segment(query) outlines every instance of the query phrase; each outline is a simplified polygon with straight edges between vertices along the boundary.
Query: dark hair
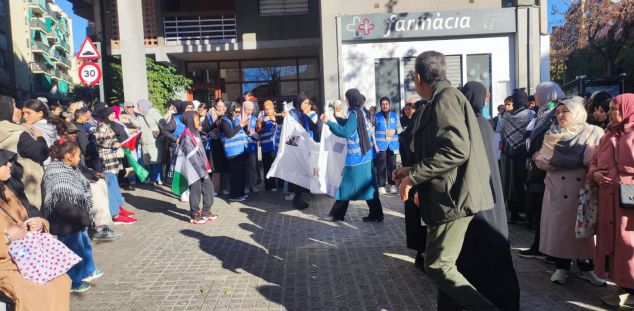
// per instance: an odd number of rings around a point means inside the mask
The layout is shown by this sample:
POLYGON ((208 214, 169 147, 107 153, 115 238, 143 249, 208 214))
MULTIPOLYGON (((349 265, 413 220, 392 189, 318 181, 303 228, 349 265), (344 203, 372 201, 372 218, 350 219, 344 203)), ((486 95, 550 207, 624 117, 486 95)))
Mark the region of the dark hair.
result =
POLYGON ((389 98, 390 97, 385 96, 383 97, 381 97, 379 101, 379 106, 383 101, 387 101, 389 105, 390 104, 391 106, 391 102, 389 98))
POLYGON ((36 99, 30 99, 25 102, 23 106, 23 109, 28 109, 32 110, 36 112, 42 112, 43 114, 43 119, 48 119, 50 114, 49 110, 47 105, 40 101, 36 99))
POLYGON ((83 107, 76 110, 75 110, 74 114, 74 118, 77 119, 86 113, 90 112, 89 111, 86 107, 83 107))
POLYGON ((590 108, 590 112, 593 112, 597 107, 601 107, 606 113, 609 109, 609 105, 612 100, 612 97, 610 93, 603 91, 601 91, 596 93, 591 96, 590 108))
POLYGON ((243 95, 245 96, 250 95, 248 96, 253 96, 251 91, 245 91, 243 95))
POLYGON ((445 57, 442 53, 435 51, 427 51, 420 54, 416 59, 415 66, 415 70, 417 74, 421 77, 421 80, 427 84, 433 85, 437 82, 446 80, 446 66, 445 57))
POLYGON ((52 117, 47 118, 47 123, 51 125, 55 126, 57 134, 61 136, 65 134, 67 130, 67 126, 65 120, 59 117, 55 116, 50 116, 52 117))
POLYGON ((213 106, 215 107, 217 106, 219 102, 221 102, 226 105, 225 101, 221 98, 216 98, 218 99, 215 99, 213 106))
POLYGON ((361 94, 360 96, 362 104, 363 103, 365 103, 367 99, 366 99, 365 95, 361 94))
POLYGON ((510 102, 513 103, 513 97, 511 96, 509 96, 504 99, 504 103, 510 102))
POLYGON ((406 103, 403 108, 403 110, 408 107, 413 108, 411 109, 415 109, 415 104, 411 103, 406 103))
POLYGON ((240 108, 242 111, 241 106, 242 105, 236 102, 232 102, 229 106, 227 113, 228 116, 232 116, 232 114, 235 110, 236 108, 240 108))
POLYGON ((52 159, 60 161, 63 160, 65 155, 79 151, 79 146, 74 142, 67 140, 63 140, 59 139, 61 140, 56 140, 50 148, 49 154, 52 159))
POLYGON ((530 95, 528 98, 529 103, 531 101, 535 101, 535 96, 534 95, 530 95))

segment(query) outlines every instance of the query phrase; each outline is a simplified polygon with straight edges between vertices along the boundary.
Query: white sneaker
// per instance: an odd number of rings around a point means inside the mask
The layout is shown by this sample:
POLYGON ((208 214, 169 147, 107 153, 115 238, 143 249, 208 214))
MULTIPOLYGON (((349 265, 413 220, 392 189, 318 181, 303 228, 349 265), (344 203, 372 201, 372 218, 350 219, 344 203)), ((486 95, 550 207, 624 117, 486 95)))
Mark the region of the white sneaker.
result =
POLYGON ((290 201, 294 199, 295 194, 294 193, 290 193, 285 195, 285 199, 286 201, 290 201))
POLYGON ((398 194, 399 192, 398 187, 397 189, 396 185, 391 185, 390 189, 390 193, 393 194, 398 194))
POLYGON ((556 270, 551 277, 551 281, 554 283, 563 284, 565 284, 568 272, 568 270, 564 269, 556 269, 556 270))
POLYGON ((387 193, 386 188, 384 187, 379 187, 378 190, 379 195, 386 195, 387 193))
POLYGON ((586 280, 595 285, 600 286, 607 286, 607 282, 604 280, 598 277, 594 272, 595 271, 580 271, 577 275, 578 277, 586 280))
POLYGON ((189 200, 189 192, 190 194, 189 190, 185 191, 181 196, 180 201, 183 202, 188 202, 189 200))

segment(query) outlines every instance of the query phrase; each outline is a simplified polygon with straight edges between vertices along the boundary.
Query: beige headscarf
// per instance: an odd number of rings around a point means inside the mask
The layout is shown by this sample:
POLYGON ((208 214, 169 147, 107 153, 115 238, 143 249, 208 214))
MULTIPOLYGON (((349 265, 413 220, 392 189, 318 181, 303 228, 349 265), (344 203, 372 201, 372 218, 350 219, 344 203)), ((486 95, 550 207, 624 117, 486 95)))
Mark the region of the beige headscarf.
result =
POLYGON ((557 106, 563 105, 572 113, 573 117, 571 121, 565 128, 555 124, 545 135, 544 142, 537 158, 536 162, 555 168, 564 169, 573 169, 586 166, 593 154, 604 132, 601 128, 586 123, 587 113, 584 107, 584 99, 580 97, 576 96, 571 98, 560 101, 557 106))

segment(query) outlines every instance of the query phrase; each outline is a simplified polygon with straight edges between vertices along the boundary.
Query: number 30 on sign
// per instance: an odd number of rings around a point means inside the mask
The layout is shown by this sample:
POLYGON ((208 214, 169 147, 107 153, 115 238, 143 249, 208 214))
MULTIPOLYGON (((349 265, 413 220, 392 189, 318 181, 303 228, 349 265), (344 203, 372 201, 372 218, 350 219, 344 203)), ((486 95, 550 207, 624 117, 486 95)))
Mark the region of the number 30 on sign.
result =
POLYGON ((101 79, 102 75, 101 70, 97 64, 90 62, 85 62, 79 69, 79 77, 81 82, 87 85, 94 85, 99 83, 101 79))

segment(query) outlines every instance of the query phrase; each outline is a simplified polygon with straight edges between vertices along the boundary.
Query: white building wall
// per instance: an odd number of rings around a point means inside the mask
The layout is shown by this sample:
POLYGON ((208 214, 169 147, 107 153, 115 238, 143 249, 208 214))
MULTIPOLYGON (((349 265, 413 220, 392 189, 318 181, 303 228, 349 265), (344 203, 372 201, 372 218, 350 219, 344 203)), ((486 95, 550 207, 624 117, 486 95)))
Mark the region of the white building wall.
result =
POLYGON ((543 82, 547 81, 551 81, 550 70, 550 35, 541 35, 540 40, 540 70, 541 75, 540 77, 540 81, 543 82))
MULTIPOLYGON (((463 66, 462 70, 463 82, 467 83, 466 60, 466 54, 491 54, 492 88, 493 117, 497 112, 494 107, 502 103, 508 92, 508 87, 501 87, 509 85, 510 89, 515 88, 514 55, 513 36, 506 36, 444 40, 390 42, 354 44, 343 44, 342 52, 343 72, 339 73, 343 80, 344 91, 350 88, 357 88, 366 96, 368 104, 372 105, 376 104, 374 60, 378 58, 392 58, 415 57, 424 51, 435 50, 447 55, 463 55, 463 66)), ((405 79, 405 74, 401 61, 400 73, 401 95, 404 95, 403 88, 403 83, 405 79)), ((406 98, 402 97, 401 105, 404 105, 406 98)))

